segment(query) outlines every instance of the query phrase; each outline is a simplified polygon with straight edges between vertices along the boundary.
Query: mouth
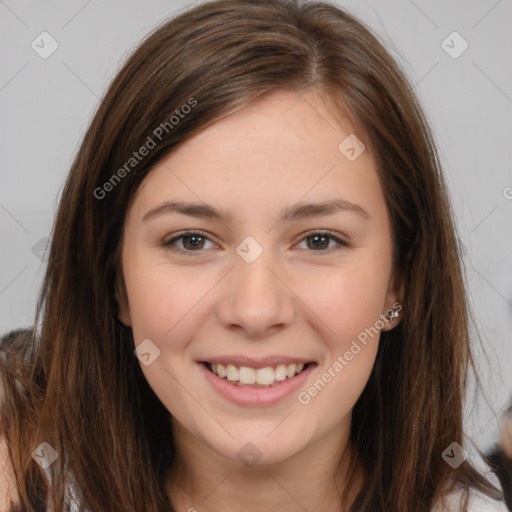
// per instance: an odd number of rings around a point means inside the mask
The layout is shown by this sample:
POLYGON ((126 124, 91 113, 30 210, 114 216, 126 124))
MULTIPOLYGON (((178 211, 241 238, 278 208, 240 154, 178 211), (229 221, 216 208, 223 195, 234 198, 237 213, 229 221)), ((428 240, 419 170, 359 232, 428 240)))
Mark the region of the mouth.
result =
POLYGON ((222 379, 228 382, 234 386, 250 388, 271 388, 279 385, 296 377, 311 367, 318 364, 314 362, 300 362, 288 364, 282 363, 275 366, 267 366, 259 368, 255 368, 247 366, 237 366, 233 364, 227 364, 204 361, 199 362, 205 366, 207 370, 222 379))

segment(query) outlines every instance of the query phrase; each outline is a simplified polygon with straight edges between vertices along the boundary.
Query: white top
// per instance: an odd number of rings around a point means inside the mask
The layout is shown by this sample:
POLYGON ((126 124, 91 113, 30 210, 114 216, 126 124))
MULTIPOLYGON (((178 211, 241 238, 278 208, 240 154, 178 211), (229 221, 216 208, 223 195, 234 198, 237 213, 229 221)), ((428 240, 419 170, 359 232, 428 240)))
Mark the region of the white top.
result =
MULTIPOLYGON (((80 490, 74 478, 72 473, 70 472, 65 485, 64 493, 65 497, 65 503, 69 508, 69 512, 89 512, 87 508, 82 507, 81 502, 80 490)), ((50 485, 52 481, 52 475, 49 466, 43 469, 45 473, 50 485)), ((51 503, 51 499, 48 499, 49 503, 47 508, 47 512, 53 512, 54 510, 53 504, 51 503)))
MULTIPOLYGON (((446 506, 443 509, 439 504, 432 509, 432 512, 510 512, 503 501, 497 501, 489 497, 485 494, 473 488, 469 490, 468 508, 463 511, 462 506, 464 495, 464 486, 459 483, 449 495, 445 498, 444 502, 446 506)), ((66 486, 65 495, 70 512, 91 512, 80 505, 80 491, 71 474, 71 480, 66 486)), ((485 477, 502 491, 502 487, 496 474, 490 471, 484 472, 485 477)), ((51 483, 51 474, 49 468, 44 471, 51 483)), ((53 510, 50 504, 49 511, 53 510)))
MULTIPOLYGON (((464 496, 464 486, 459 483, 452 492, 452 493, 445 498, 446 507, 442 508, 438 505, 433 508, 431 512, 510 512, 504 501, 496 501, 480 491, 471 487, 469 491, 468 508, 463 511, 462 507, 464 496)), ((484 473, 487 479, 502 491, 503 490, 498 478, 495 473, 489 471, 484 473)))

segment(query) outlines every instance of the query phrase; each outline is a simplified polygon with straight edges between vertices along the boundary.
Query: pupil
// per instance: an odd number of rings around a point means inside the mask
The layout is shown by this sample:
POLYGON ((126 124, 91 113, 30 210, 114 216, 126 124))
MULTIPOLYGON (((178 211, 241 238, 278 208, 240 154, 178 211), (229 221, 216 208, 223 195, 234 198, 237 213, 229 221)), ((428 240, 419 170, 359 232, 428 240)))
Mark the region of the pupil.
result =
POLYGON ((314 247, 317 248, 325 248, 327 247, 328 243, 328 238, 323 235, 314 235, 314 236, 310 238, 314 241, 314 247), (323 239, 323 244, 321 241, 320 244, 315 243, 317 242, 322 239, 323 239), (327 245, 326 244, 325 242, 327 242, 327 245))
POLYGON ((184 237, 184 243, 185 247, 190 248, 186 246, 188 241, 189 243, 191 240, 195 240, 195 241, 191 243, 191 247, 194 248, 198 248, 201 244, 202 237, 199 235, 189 235, 191 236, 184 237))

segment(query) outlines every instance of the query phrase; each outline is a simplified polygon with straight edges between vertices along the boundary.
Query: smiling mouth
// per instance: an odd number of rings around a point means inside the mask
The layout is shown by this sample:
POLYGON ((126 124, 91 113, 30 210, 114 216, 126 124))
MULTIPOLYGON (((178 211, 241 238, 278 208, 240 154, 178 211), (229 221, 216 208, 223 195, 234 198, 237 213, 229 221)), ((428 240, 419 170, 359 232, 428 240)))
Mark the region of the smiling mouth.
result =
POLYGON ((280 364, 275 367, 269 366, 257 369, 243 366, 238 367, 232 364, 211 363, 206 361, 201 362, 207 369, 218 377, 226 380, 233 385, 243 387, 264 388, 273 387, 292 379, 307 369, 308 367, 316 365, 316 363, 280 364))

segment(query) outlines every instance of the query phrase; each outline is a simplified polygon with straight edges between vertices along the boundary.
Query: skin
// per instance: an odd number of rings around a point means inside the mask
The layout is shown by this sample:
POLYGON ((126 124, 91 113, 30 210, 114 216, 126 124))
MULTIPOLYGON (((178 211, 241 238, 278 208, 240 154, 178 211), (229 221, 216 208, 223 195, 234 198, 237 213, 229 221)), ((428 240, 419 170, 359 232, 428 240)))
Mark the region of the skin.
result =
MULTIPOLYGON (((298 402, 296 392, 272 406, 237 406, 218 394, 204 378, 196 361, 223 355, 267 356, 276 354, 302 357, 319 363, 301 390, 307 390, 348 349, 359 333, 372 326, 401 297, 391 281, 392 247, 390 221, 370 149, 351 162, 337 148, 352 131, 347 122, 334 120, 321 96, 313 91, 301 93, 276 91, 248 107, 224 118, 195 135, 148 174, 127 212, 122 243, 122 266, 128 301, 120 305, 120 320, 132 327, 136 346, 149 337, 161 353, 150 365, 140 365, 149 384, 171 414, 177 459, 167 478, 172 503, 179 511, 298 511, 338 511, 350 449, 348 445, 352 409, 367 383, 378 349, 379 335, 375 336, 306 406, 298 402), (297 203, 320 202, 338 197, 359 205, 368 213, 368 219, 347 210, 326 215, 278 222, 280 211, 297 203), (205 203, 228 211, 231 217, 223 221, 168 212, 143 221, 146 212, 169 200, 205 203), (262 254, 250 265, 236 253, 236 247, 250 235, 264 248, 262 254), (262 455, 256 466, 245 467, 236 454, 247 442, 253 443, 262 455), (188 230, 204 230, 208 238, 199 239, 199 250, 183 237, 167 248, 163 244, 188 230), (316 230, 330 230, 349 247, 322 238, 316 245, 309 235, 316 230)), ((397 325, 399 319, 382 327, 385 331, 397 325)))
POLYGON ((503 451, 508 458, 512 459, 512 410, 503 418, 501 427, 500 432, 500 445, 503 451))

